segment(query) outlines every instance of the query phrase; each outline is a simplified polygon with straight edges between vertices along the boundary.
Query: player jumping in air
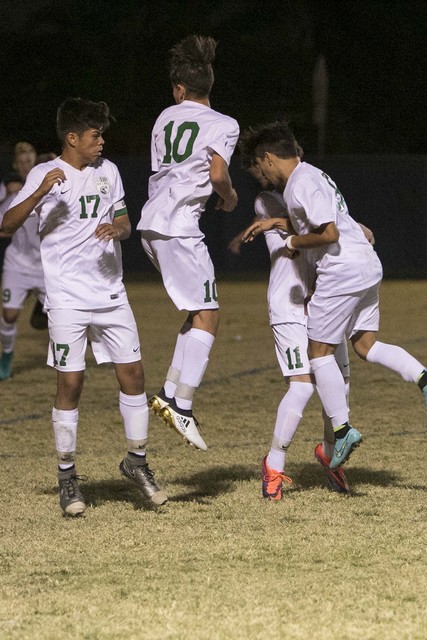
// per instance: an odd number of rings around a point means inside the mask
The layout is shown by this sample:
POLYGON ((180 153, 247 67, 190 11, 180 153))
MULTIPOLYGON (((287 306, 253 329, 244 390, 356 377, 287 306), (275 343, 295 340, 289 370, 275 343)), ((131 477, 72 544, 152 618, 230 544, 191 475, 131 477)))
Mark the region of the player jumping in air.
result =
POLYGON ((217 208, 229 212, 237 206, 237 196, 229 177, 228 166, 238 138, 239 128, 235 120, 212 109, 209 98, 214 79, 212 65, 215 55, 216 43, 211 37, 189 36, 171 49, 170 77, 175 105, 164 110, 157 119, 152 132, 151 152, 153 175, 149 181, 149 198, 143 208, 138 228, 141 232, 143 248, 161 274, 166 291, 178 309, 188 311, 188 316, 178 335, 172 359, 163 387, 150 401, 151 409, 196 448, 206 450, 207 446, 199 432, 197 422, 192 414, 193 397, 203 378, 219 324, 218 297, 213 265, 199 226, 199 220, 209 196, 215 191, 218 195, 217 208))

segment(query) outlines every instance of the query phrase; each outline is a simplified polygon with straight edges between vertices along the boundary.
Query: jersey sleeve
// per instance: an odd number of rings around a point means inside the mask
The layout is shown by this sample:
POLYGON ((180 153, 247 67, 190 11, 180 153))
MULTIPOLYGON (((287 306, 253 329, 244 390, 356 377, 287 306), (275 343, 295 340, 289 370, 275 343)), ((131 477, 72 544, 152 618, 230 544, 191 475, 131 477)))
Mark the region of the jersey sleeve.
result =
MULTIPOLYGON (((13 207, 14 206, 21 203, 34 193, 38 188, 43 180, 44 177, 48 170, 44 171, 40 168, 44 165, 40 165, 33 168, 29 173, 26 179, 25 183, 23 187, 17 194, 13 201, 13 207)), ((57 189, 57 185, 54 185, 51 190, 50 194, 57 189)), ((40 202, 39 204, 43 202, 45 196, 40 202)), ((12 207, 11 203, 8 208, 12 207)))
POLYGON ((236 146, 239 134, 239 127, 238 122, 231 118, 227 118, 227 120, 221 120, 213 130, 211 139, 208 145, 212 151, 221 156, 227 164, 229 164, 233 153, 236 146))
POLYGON ((306 178, 303 180, 298 180, 293 189, 293 206, 299 206, 304 210, 307 221, 314 229, 331 222, 336 222, 336 217, 335 212, 331 204, 331 196, 326 187, 318 181, 306 178))

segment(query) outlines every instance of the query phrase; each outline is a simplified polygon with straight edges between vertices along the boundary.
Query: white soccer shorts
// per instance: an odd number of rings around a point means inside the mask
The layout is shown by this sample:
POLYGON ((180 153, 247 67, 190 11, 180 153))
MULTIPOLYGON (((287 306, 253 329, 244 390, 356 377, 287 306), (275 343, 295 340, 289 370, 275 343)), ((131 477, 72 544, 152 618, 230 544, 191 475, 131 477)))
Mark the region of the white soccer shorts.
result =
MULTIPOLYGON (((283 323, 276 325, 272 325, 275 343, 276 354, 283 376, 288 377, 312 373, 307 352, 308 342, 307 328, 305 324, 295 323, 283 323)), ((344 378, 350 377, 350 370, 347 341, 345 339, 337 348, 335 352, 335 358, 344 378)))
POLYGON ((130 305, 126 303, 117 307, 92 311, 84 310, 58 309, 52 309, 48 311, 48 322, 50 343, 48 353, 47 364, 61 371, 81 371, 86 368, 85 357, 88 338, 97 364, 111 362, 118 364, 135 362, 141 358, 139 337, 136 322, 130 305))
POLYGON ((201 237, 166 237, 153 232, 143 231, 141 235, 142 246, 155 267, 160 271, 166 291, 178 310, 195 311, 207 309, 218 309, 219 305, 213 264, 206 245, 201 237))
POLYGON ((32 291, 42 305, 45 299, 45 287, 43 274, 37 273, 29 275, 20 273, 12 269, 6 267, 2 274, 2 305, 4 309, 22 309, 27 298, 32 291))
POLYGON ((340 344, 344 338, 350 338, 359 331, 378 331, 380 315, 379 310, 379 294, 380 282, 361 292, 323 297, 316 290, 308 304, 308 335, 310 339, 320 342, 332 344, 340 344))

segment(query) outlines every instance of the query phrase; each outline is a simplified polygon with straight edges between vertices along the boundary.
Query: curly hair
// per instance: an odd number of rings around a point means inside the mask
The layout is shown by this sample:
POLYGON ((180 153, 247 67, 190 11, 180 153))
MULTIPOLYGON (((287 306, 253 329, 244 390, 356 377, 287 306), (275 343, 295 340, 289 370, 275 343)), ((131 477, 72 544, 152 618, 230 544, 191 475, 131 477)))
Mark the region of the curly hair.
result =
POLYGON ((90 100, 79 98, 67 98, 59 107, 57 113, 57 133, 59 140, 63 143, 68 133, 72 132, 79 134, 90 128, 98 129, 102 132, 106 130, 110 124, 110 120, 113 120, 108 105, 104 102, 94 102, 90 100))
POLYGON ((239 141, 239 148, 241 152, 244 166, 248 167, 255 163, 257 157, 262 157, 265 152, 271 152, 281 158, 286 158, 303 157, 303 150, 297 142, 287 123, 282 121, 278 121, 264 125, 261 125, 255 128, 250 127, 241 134, 239 141))

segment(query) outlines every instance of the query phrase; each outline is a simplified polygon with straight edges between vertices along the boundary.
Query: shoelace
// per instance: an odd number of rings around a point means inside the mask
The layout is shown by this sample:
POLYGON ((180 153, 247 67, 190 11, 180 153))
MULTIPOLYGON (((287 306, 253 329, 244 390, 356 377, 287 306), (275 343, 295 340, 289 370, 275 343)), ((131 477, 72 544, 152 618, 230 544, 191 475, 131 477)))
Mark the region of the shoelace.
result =
POLYGON ((85 481, 87 480, 87 476, 82 476, 74 475, 67 478, 65 480, 65 488, 67 492, 67 494, 71 497, 75 497, 76 493, 80 492, 79 487, 77 483, 79 481, 85 481))
POLYGON ((274 481, 280 478, 285 482, 289 484, 293 483, 292 479, 284 474, 285 473, 278 472, 277 474, 273 475, 267 475, 267 474, 263 476, 263 480, 266 482, 274 481))

